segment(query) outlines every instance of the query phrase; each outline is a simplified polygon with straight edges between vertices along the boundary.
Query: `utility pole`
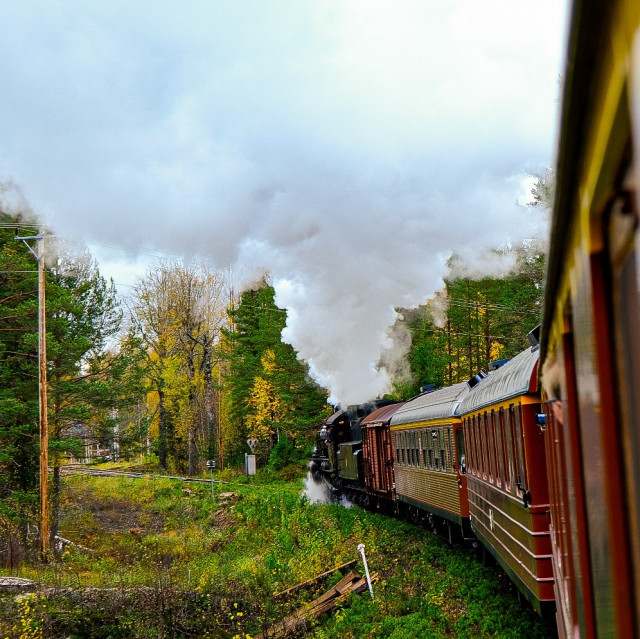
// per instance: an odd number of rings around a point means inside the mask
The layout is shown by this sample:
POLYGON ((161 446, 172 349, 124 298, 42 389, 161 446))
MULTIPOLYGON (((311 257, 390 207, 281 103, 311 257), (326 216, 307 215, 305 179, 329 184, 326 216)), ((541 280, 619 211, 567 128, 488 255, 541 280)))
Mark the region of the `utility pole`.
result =
POLYGON ((16 233, 16 239, 22 240, 37 261, 38 265, 38 336, 39 386, 39 415, 40 437, 40 554, 43 561, 47 559, 50 547, 50 527, 48 481, 48 430, 46 352, 46 309, 44 255, 44 237, 39 233, 35 236, 19 237, 16 233), (37 251, 36 252, 26 240, 36 240, 37 251))

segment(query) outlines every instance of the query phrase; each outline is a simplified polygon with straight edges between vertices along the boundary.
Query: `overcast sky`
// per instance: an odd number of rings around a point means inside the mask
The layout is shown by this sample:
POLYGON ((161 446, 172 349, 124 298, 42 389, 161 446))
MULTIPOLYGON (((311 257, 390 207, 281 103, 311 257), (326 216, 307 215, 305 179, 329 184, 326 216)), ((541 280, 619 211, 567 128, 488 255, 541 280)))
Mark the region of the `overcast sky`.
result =
POLYGON ((527 198, 523 177, 553 161, 567 10, 564 0, 222 0, 180 1, 0 0, 4 28, 0 42, 0 180, 18 183, 34 210, 60 234, 75 234, 87 242, 107 274, 124 286, 157 251, 174 256, 203 256, 220 266, 232 265, 239 279, 266 268, 272 275, 280 304, 290 309, 286 335, 337 400, 363 401, 386 389, 387 376, 377 365, 397 308, 421 303, 442 285, 446 261, 454 250, 465 255, 471 265, 487 268, 486 252, 495 246, 544 233, 544 221, 517 203, 527 198))

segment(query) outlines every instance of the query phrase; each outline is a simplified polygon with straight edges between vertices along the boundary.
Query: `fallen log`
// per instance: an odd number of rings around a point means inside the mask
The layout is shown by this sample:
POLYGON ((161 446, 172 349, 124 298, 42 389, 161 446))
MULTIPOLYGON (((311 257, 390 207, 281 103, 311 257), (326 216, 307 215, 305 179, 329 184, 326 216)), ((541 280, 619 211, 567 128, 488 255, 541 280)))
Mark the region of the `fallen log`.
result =
MULTIPOLYGON (((301 608, 264 632, 257 635, 255 639, 265 639, 285 636, 303 626, 310 620, 333 610, 351 592, 360 593, 368 588, 367 580, 356 572, 352 571, 342 579, 338 583, 317 599, 301 608)), ((377 578, 377 573, 373 573, 372 579, 377 578)))
POLYGON ((301 588, 311 585, 332 574, 341 570, 351 568, 358 562, 354 559, 329 570, 293 586, 283 591, 274 594, 274 597, 283 597, 301 588))

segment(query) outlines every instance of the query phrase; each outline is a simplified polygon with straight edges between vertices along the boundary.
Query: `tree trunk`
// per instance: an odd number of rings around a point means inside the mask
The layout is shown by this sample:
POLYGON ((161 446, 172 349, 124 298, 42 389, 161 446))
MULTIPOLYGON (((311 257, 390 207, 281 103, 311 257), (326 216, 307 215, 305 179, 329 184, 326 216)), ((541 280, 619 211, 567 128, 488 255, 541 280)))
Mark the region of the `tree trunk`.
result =
POLYGON ((188 475, 193 476, 197 474, 198 468, 198 452, 196 438, 196 434, 193 427, 189 429, 188 438, 188 475))
POLYGON ((168 458, 170 435, 170 429, 169 418, 164 401, 164 392, 162 389, 158 389, 159 403, 158 409, 159 413, 159 435, 158 450, 159 464, 162 470, 167 470, 168 466, 168 458))
POLYGON ((60 554, 55 543, 55 539, 59 532, 60 510, 60 502, 61 482, 59 453, 55 453, 54 456, 52 489, 50 493, 51 503, 50 543, 50 546, 57 558, 60 554))

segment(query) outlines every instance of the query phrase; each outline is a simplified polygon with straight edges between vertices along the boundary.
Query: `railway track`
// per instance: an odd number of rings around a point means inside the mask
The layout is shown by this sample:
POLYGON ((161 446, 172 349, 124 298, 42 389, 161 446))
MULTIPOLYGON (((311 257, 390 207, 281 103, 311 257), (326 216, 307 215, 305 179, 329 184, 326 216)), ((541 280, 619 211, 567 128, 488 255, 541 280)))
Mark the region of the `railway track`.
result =
MULTIPOLYGON (((185 477, 181 476, 165 475, 149 472, 133 472, 129 470, 107 469, 103 469, 93 468, 82 465, 65 465, 60 467, 61 474, 69 476, 74 475, 83 475, 113 477, 122 477, 146 479, 170 479, 193 483, 200 483, 211 484, 212 479, 185 477)), ((216 484, 228 484, 229 482, 218 480, 212 480, 216 484)))

